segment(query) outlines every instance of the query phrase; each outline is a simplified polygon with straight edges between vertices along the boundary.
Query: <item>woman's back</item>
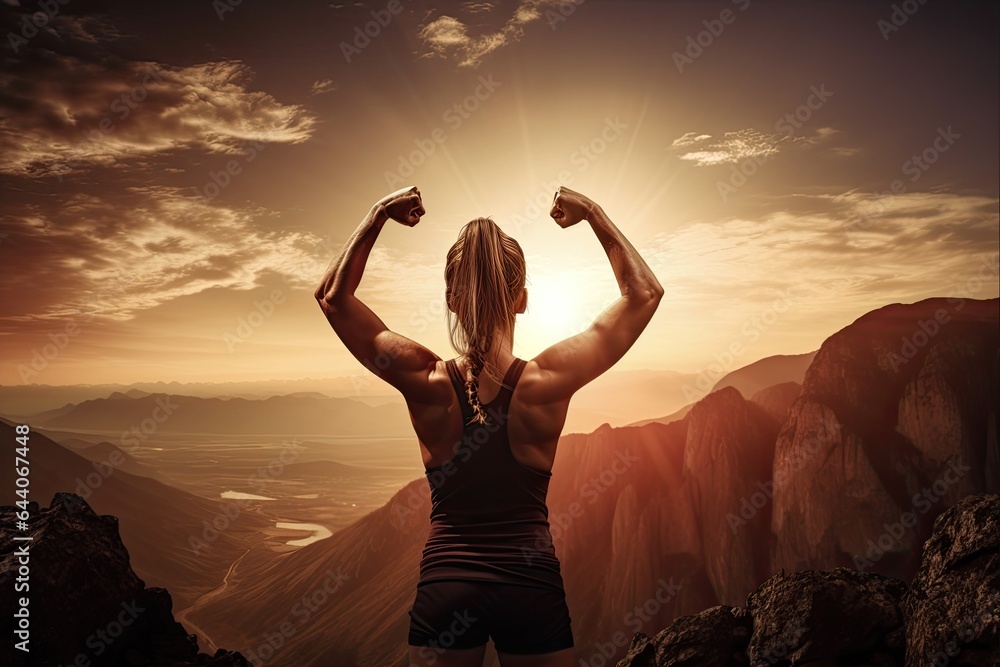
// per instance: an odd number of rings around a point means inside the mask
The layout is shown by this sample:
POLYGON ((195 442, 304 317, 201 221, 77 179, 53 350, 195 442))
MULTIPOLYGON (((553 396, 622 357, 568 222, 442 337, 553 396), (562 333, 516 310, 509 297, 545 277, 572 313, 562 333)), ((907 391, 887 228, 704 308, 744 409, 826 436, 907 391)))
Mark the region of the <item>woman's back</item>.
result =
MULTIPOLYGON (((534 360, 522 360, 523 367, 519 374, 516 391, 512 393, 505 411, 510 448, 516 460, 528 467, 545 471, 552 469, 559 438, 566 419, 571 395, 554 399, 546 393, 544 372, 534 360)), ((464 388, 465 365, 461 359, 436 361, 434 372, 429 373, 427 388, 420 402, 407 400, 409 414, 417 436, 424 468, 436 467, 455 455, 455 446, 463 436, 463 424, 469 421, 468 404, 464 388)), ((479 378, 480 395, 498 397, 503 387, 483 374, 479 378)), ((505 368, 510 369, 510 361, 505 368)))
POLYGON ((506 372, 499 390, 493 399, 482 404, 489 417, 487 424, 472 423, 472 411, 465 396, 460 372, 454 360, 447 361, 447 370, 461 409, 463 428, 461 439, 454 443, 452 456, 439 465, 428 467, 426 473, 431 491, 431 528, 421 562, 421 582, 458 579, 527 584, 561 591, 562 583, 549 529, 546 496, 551 473, 547 470, 528 466, 517 459, 511 449, 508 428, 512 418, 511 400, 525 365, 524 359, 514 358, 506 372))

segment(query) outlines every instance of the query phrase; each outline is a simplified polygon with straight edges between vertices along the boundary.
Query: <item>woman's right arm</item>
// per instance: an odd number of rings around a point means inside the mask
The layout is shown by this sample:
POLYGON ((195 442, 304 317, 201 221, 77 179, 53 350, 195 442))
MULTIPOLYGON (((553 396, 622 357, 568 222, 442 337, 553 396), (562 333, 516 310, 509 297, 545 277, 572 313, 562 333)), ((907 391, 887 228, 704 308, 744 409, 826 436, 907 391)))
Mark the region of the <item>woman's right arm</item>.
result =
POLYGON ((605 309, 588 329, 549 347, 535 358, 543 377, 544 396, 539 396, 540 401, 545 402, 568 399, 579 389, 612 367, 631 347, 650 321, 658 306, 664 291, 656 277, 638 252, 598 205, 588 198, 567 188, 561 188, 556 196, 551 214, 554 220, 564 228, 584 219, 588 221, 607 254, 621 291, 621 297, 605 309))

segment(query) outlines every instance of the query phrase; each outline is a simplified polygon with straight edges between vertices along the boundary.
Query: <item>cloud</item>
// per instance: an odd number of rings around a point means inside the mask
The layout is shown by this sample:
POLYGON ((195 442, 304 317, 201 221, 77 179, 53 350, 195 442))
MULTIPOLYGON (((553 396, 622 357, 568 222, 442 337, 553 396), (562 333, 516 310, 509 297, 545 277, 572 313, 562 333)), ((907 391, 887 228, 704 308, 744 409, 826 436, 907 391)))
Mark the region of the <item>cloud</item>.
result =
POLYGON ((839 145, 831 145, 842 133, 834 128, 822 127, 793 137, 786 134, 767 133, 751 128, 725 133, 719 137, 693 132, 688 132, 674 140, 670 147, 681 160, 689 161, 700 167, 740 163, 748 159, 762 161, 793 147, 803 148, 824 147, 839 156, 850 157, 859 153, 860 149, 839 145))
POLYGON ((725 316, 736 323, 766 308, 783 289, 797 296, 795 310, 802 318, 855 314, 890 303, 914 301, 931 296, 960 295, 975 298, 997 297, 996 269, 977 293, 969 293, 967 287, 983 266, 996 267, 1000 221, 996 198, 942 193, 907 193, 876 204, 872 196, 857 191, 834 195, 779 196, 763 200, 760 213, 751 218, 735 217, 713 222, 697 222, 653 237, 647 260, 669 292, 670 301, 677 309, 697 312, 709 303, 718 309, 735 309, 736 315, 725 316))
MULTIPOLYGON (((525 25, 542 18, 544 9, 558 7, 561 3, 557 0, 520 0, 510 17, 502 27, 477 35, 471 35, 467 24, 454 16, 443 15, 425 25, 417 35, 431 50, 423 55, 436 56, 457 61, 460 67, 477 67, 487 55, 507 45, 515 43, 522 38, 525 25)), ((493 11, 494 7, 491 3, 464 3, 464 9, 471 14, 493 11)))
POLYGON ((124 36, 116 25, 106 18, 98 15, 91 16, 77 15, 69 15, 61 13, 51 17, 51 28, 61 37, 91 44, 97 44, 114 41, 120 39, 124 36))
POLYGON ((463 2, 463 8, 470 13, 486 13, 492 11, 495 7, 492 3, 486 2, 470 2, 463 2))
POLYGON ((15 61, 0 77, 0 173, 22 176, 54 176, 97 165, 116 166, 125 160, 173 150, 197 148, 211 153, 239 153, 248 141, 291 143, 306 141, 314 131, 315 119, 300 106, 283 104, 267 93, 248 90, 253 71, 239 61, 211 62, 176 68, 164 64, 58 54, 45 49, 35 49, 31 60, 15 61))
POLYGON ((7 235, 1 247, 7 272, 19 276, 1 289, 0 319, 13 323, 94 314, 112 320, 129 320, 136 312, 211 288, 246 290, 259 285, 264 274, 279 274, 291 288, 302 288, 317 285, 332 255, 316 235, 305 231, 269 228, 275 216, 274 212, 254 207, 234 208, 220 205, 169 186, 128 187, 121 192, 101 196, 79 193, 66 197, 59 206, 24 205, 11 211, 0 230, 7 235))
POLYGON ((727 132, 717 138, 710 135, 690 132, 675 140, 670 147, 678 154, 679 159, 692 162, 697 166, 710 166, 741 162, 749 158, 767 158, 778 153, 783 144, 793 140, 782 135, 774 134, 766 134, 753 129, 746 129, 733 132, 727 132))
POLYGON ((324 80, 313 82, 311 89, 311 93, 313 96, 336 90, 336 86, 333 83, 332 79, 324 79, 324 80))

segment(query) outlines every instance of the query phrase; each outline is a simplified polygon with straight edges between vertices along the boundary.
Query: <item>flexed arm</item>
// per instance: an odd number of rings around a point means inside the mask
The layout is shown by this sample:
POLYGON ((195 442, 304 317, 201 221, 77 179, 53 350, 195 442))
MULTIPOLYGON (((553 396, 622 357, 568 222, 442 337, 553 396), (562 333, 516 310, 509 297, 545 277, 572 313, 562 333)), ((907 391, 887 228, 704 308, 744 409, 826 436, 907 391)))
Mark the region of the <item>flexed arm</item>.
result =
POLYGON ((598 205, 580 193, 561 187, 556 195, 550 215, 563 229, 587 219, 609 258, 622 296, 602 312, 588 329, 548 348, 534 359, 545 376, 543 400, 559 400, 568 398, 580 388, 613 366, 630 348, 650 321, 658 306, 664 291, 654 274, 638 252, 598 205))
POLYGON ((414 187, 394 192, 375 204, 343 247, 328 269, 314 295, 332 327, 351 353, 371 371, 401 391, 408 400, 427 396, 427 377, 439 357, 423 346, 397 333, 390 331, 378 316, 354 295, 363 275, 370 252, 385 223, 391 219, 411 227, 417 224, 424 211, 418 190, 414 187))

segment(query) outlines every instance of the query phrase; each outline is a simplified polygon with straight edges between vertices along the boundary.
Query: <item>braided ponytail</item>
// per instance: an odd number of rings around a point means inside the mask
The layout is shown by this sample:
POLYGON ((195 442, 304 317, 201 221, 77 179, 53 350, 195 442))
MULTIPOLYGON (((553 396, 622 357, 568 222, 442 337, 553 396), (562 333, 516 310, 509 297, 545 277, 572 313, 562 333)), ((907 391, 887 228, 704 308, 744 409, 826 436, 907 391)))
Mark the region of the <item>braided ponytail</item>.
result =
POLYGON ((471 348, 467 355, 468 363, 465 380, 465 388, 473 414, 472 423, 486 424, 488 421, 488 416, 483 408, 478 395, 479 383, 478 375, 483 371, 485 364, 485 359, 481 352, 475 348, 471 348))
POLYGON ((518 243, 506 234, 489 218, 476 218, 463 227, 456 242, 449 250, 445 273, 446 284, 449 301, 449 335, 453 347, 466 357, 465 389, 473 414, 470 423, 486 424, 489 420, 478 396, 480 374, 485 371, 500 383, 499 370, 486 362, 486 355, 491 352, 495 333, 513 325, 516 314, 516 303, 526 279, 524 256, 518 243))

